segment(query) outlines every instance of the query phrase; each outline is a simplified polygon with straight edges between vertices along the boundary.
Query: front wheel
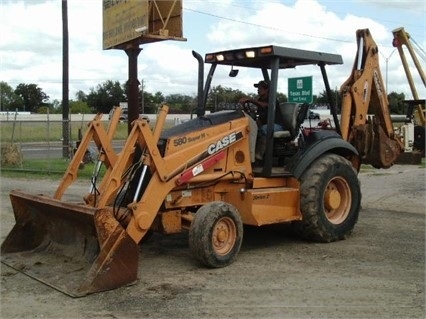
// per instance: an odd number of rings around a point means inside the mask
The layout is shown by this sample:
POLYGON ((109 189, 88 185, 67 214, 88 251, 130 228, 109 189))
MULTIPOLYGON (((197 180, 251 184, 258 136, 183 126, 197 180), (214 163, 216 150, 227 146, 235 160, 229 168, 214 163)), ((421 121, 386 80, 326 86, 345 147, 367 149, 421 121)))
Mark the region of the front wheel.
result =
POLYGON ((240 216, 235 208, 224 202, 217 201, 209 203, 201 207, 196 213, 189 232, 189 246, 195 259, 207 266, 217 268, 226 266, 232 263, 235 259, 240 249, 243 235, 243 225, 240 216))
POLYGON ((359 181, 355 170, 347 159, 335 154, 326 154, 315 161, 311 165, 303 174, 300 179, 301 185, 301 206, 302 220, 297 226, 303 238, 320 242, 329 242, 344 239, 351 233, 358 219, 361 199, 361 195, 359 181))

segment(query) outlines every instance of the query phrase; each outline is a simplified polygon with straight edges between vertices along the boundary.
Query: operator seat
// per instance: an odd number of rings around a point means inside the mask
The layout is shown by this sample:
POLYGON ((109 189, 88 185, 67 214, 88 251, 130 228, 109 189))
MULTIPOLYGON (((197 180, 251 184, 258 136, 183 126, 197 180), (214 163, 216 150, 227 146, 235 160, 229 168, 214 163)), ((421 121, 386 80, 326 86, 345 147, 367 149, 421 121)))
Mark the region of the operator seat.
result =
POLYGON ((285 156, 291 156, 294 152, 294 146, 290 146, 290 142, 296 139, 300 132, 301 125, 304 121, 310 105, 306 103, 302 104, 286 102, 278 105, 280 111, 283 119, 282 125, 284 129, 283 131, 277 131, 273 133, 273 156, 277 157, 280 164, 282 164, 285 156))
POLYGON ((283 131, 276 131, 273 135, 274 139, 278 138, 283 139, 281 138, 288 139, 293 139, 297 136, 298 130, 298 125, 300 125, 299 120, 299 116, 300 104, 294 103, 285 102, 278 105, 279 110, 281 113, 283 121, 282 125, 284 129, 283 131))

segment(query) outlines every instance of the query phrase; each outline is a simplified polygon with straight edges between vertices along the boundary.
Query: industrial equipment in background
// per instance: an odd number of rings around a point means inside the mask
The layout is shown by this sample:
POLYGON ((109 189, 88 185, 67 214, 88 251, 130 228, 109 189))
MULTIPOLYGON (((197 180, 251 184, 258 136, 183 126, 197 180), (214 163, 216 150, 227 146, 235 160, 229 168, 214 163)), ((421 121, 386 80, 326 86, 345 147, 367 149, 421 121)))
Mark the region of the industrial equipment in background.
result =
POLYGON ((392 44, 397 49, 409 84, 413 99, 404 101, 407 105, 406 124, 414 126, 410 130, 409 134, 411 135, 412 147, 418 158, 425 156, 425 135, 426 130, 425 113, 425 98, 421 98, 418 93, 413 76, 410 69, 410 65, 404 51, 404 46, 408 50, 415 67, 417 70, 424 87, 426 87, 426 79, 425 74, 417 56, 416 51, 423 55, 423 59, 425 59, 424 52, 420 47, 403 27, 394 29, 392 32, 394 37, 392 44), (414 47, 412 43, 416 44, 416 48, 414 47))

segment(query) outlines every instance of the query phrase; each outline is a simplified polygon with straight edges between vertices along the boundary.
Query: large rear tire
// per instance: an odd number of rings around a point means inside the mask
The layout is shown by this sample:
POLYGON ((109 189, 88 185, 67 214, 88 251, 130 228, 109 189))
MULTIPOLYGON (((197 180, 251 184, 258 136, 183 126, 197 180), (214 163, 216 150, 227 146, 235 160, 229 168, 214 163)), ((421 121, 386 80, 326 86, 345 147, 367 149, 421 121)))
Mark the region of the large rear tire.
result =
POLYGON ((224 267, 232 263, 235 259, 240 249, 243 235, 243 225, 239 214, 235 208, 225 202, 215 201, 207 204, 201 207, 196 213, 189 232, 189 246, 195 259, 207 266, 215 268, 224 267))
POLYGON ((311 164, 311 165, 303 174, 300 179, 301 185, 301 205, 302 221, 297 225, 300 235, 306 239, 321 242, 330 242, 344 239, 351 234, 358 219, 361 199, 360 185, 358 180, 357 173, 348 160, 336 154, 326 154, 311 164))

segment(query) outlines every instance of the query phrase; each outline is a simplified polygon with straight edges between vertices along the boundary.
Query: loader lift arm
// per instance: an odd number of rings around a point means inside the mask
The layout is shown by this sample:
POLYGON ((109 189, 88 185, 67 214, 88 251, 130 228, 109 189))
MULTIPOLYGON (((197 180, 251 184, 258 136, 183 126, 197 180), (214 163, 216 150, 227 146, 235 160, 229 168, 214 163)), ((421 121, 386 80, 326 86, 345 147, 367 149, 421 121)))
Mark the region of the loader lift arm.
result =
POLYGON ((379 64, 379 53, 378 48, 368 29, 359 29, 356 34, 358 49, 350 77, 343 83, 340 89, 342 94, 341 127, 341 131, 342 137, 356 147, 361 157, 362 163, 366 164, 370 164, 377 168, 387 168, 392 165, 403 149, 403 145, 394 132, 389 109, 389 104, 383 82, 379 64))
POLYGON ((60 200, 64 194, 66 190, 77 178, 79 167, 85 154, 89 147, 89 143, 93 140, 95 143, 99 152, 99 161, 105 164, 109 172, 110 168, 114 166, 117 156, 111 144, 117 127, 122 110, 119 106, 114 111, 107 131, 105 132, 101 121, 102 117, 101 113, 97 114, 93 120, 89 122, 87 130, 78 147, 54 195, 54 198, 60 200))

